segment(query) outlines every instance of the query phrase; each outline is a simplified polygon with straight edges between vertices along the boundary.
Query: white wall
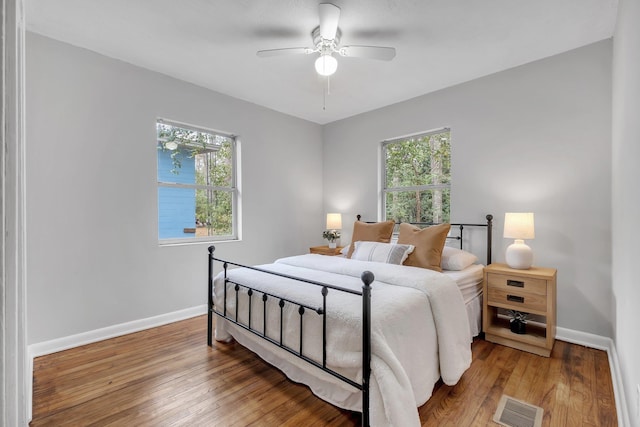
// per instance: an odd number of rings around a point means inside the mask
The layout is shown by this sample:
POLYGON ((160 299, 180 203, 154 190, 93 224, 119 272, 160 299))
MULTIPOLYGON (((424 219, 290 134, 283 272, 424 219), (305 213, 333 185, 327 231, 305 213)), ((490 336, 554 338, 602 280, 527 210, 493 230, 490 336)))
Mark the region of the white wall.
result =
POLYGON ((450 126, 452 138, 452 222, 481 222, 487 212, 495 215, 494 261, 504 262, 504 251, 511 242, 502 238, 504 213, 510 211, 535 211, 536 239, 529 242, 534 252, 536 265, 558 268, 558 323, 561 327, 612 337, 611 242, 610 188, 611 179, 611 40, 595 44, 327 125, 324 129, 324 210, 348 212, 347 216, 362 213, 368 218, 378 218, 378 181, 380 140, 450 126))
POLYGON ((318 125, 298 119, 31 33, 27 37, 27 239, 28 343, 36 343, 206 304, 207 243, 160 248, 157 241, 157 205, 155 121, 157 116, 236 134, 242 143, 242 241, 217 244, 217 255, 251 264, 270 261, 275 257, 303 253, 322 240, 322 128, 318 125))
POLYGON ((619 4, 617 24, 613 47, 613 142, 612 165, 612 256, 614 323, 614 339, 619 357, 621 372, 632 426, 640 426, 637 388, 640 383, 640 334, 635 324, 638 317, 638 305, 640 301, 640 281, 638 277, 638 243, 640 239, 640 229, 637 224, 640 217, 640 193, 638 189, 640 178, 639 162, 640 158, 640 3, 636 0, 621 0, 619 4))

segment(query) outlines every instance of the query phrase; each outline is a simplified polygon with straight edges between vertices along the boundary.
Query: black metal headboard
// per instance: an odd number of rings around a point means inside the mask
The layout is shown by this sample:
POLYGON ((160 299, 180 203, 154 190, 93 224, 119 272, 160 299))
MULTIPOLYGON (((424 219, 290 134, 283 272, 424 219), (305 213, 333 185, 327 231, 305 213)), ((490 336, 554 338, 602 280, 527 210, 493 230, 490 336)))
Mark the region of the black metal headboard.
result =
MULTIPOLYGON (((492 228, 493 214, 486 214, 486 223, 482 224, 474 223, 451 223, 452 230, 456 229, 460 230, 458 235, 451 236, 447 236, 447 239, 458 240, 460 243, 460 249, 463 249, 463 232, 465 227, 486 227, 487 236, 486 237, 486 249, 487 261, 486 265, 492 264, 492 228)), ((439 224, 434 223, 420 222, 411 222, 410 224, 420 227, 426 227, 439 224)), ((356 220, 361 221, 362 216, 359 213, 356 220)), ((375 223, 372 221, 364 221, 368 223, 375 223)))

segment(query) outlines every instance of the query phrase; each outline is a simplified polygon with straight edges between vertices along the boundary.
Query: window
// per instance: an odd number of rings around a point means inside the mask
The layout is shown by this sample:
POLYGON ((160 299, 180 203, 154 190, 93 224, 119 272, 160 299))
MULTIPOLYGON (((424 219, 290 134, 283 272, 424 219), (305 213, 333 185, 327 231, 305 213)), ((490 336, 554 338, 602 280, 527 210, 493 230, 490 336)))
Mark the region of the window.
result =
POLYGON ((237 205, 238 191, 236 185, 236 140, 233 136, 158 119, 156 126, 157 132, 158 229, 159 240, 171 243, 185 241, 237 239, 237 205))
POLYGON ((450 129, 441 129, 436 131, 383 142, 382 147, 382 189, 381 193, 384 219, 393 219, 397 222, 415 222, 438 223, 450 221, 450 171, 451 167, 450 150, 450 129))

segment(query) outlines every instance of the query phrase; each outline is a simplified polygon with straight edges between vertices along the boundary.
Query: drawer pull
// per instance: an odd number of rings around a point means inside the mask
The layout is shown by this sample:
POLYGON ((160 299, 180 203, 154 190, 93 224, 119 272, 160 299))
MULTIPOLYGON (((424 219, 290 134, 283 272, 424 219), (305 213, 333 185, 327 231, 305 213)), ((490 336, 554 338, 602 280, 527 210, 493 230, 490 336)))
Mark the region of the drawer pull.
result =
POLYGON ((511 280, 507 280, 507 286, 517 287, 522 288, 524 288, 524 282, 522 281, 511 280))
POLYGON ((524 303, 524 297, 512 295, 507 295, 507 300, 513 302, 524 303))

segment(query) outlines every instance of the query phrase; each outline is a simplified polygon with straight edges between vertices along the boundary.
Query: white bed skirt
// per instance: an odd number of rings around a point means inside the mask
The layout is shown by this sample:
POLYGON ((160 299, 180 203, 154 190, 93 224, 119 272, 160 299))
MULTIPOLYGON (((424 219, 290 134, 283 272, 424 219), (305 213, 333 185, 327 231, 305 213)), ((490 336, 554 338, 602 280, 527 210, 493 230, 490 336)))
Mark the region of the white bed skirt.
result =
POLYGON ((482 308, 483 296, 481 292, 474 298, 466 304, 466 308, 468 316, 471 333, 471 336, 474 337, 478 336, 482 330, 482 308))

